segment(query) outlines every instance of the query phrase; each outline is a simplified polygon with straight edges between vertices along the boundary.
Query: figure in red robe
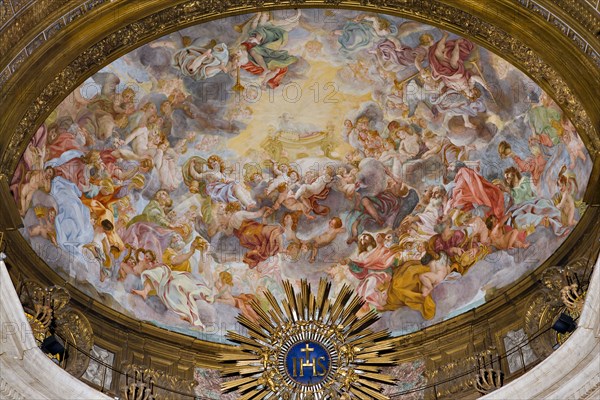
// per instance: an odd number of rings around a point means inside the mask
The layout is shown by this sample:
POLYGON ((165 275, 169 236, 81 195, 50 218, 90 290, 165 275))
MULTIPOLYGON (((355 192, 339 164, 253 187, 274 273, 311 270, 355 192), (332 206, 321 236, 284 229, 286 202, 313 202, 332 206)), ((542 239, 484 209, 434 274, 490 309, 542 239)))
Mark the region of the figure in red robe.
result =
POLYGON ((486 206, 489 210, 485 216, 493 215, 500 219, 503 217, 505 208, 503 192, 496 186, 491 183, 471 169, 466 167, 463 163, 457 163, 455 167, 455 171, 458 169, 454 178, 454 185, 451 198, 448 202, 448 209, 458 208, 464 211, 468 211, 472 210, 477 206, 486 206))

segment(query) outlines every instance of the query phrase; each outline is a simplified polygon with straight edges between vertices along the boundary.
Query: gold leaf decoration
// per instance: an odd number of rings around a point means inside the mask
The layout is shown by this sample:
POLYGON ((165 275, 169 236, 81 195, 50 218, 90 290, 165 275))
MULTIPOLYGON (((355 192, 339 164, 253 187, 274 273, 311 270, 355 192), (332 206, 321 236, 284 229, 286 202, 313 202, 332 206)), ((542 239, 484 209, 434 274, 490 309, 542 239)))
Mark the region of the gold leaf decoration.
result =
POLYGON ((365 301, 354 294, 349 286, 344 285, 334 300, 330 298, 331 284, 322 278, 315 294, 306 280, 301 281, 300 290, 296 291, 290 281, 283 281, 285 298, 279 302, 271 292, 264 293, 271 308, 264 311, 256 300, 251 305, 257 316, 254 321, 243 315, 238 315, 238 321, 247 331, 246 336, 238 332, 228 331, 227 338, 240 346, 219 355, 223 364, 222 375, 232 377, 222 385, 222 391, 227 392, 236 390, 242 399, 280 399, 299 400, 336 398, 341 399, 389 399, 382 392, 382 384, 395 384, 395 378, 381 373, 381 367, 395 365, 397 360, 395 347, 388 331, 374 331, 368 328, 380 318, 375 311, 359 315, 365 301), (298 351, 305 354, 306 358, 290 358, 290 351, 298 351), (325 355, 323 357, 308 359, 312 351, 325 355), (303 374, 307 367, 314 375, 309 379, 303 374), (298 377, 304 377, 302 383, 298 377), (300 350, 294 348, 302 345, 300 350))

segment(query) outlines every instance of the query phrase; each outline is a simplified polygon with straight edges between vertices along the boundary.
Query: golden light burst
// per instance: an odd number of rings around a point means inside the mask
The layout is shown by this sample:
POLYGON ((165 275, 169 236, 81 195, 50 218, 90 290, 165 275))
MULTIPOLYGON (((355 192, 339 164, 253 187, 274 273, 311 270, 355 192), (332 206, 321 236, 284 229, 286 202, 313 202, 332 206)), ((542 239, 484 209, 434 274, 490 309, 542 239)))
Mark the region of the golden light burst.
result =
POLYGON ((247 336, 230 330, 226 337, 239 345, 234 350, 222 354, 220 359, 224 366, 221 375, 235 378, 222 384, 222 390, 226 392, 237 390, 241 400, 260 399, 310 400, 315 399, 389 399, 382 392, 382 383, 394 385, 396 381, 393 377, 381 373, 381 367, 397 364, 394 341, 387 331, 374 331, 368 328, 380 318, 375 309, 361 316, 357 315, 366 302, 354 294, 350 286, 344 285, 335 299, 330 299, 331 283, 322 279, 315 294, 306 280, 302 280, 298 294, 289 281, 282 281, 286 297, 280 303, 270 291, 264 292, 270 306, 267 311, 255 300, 250 304, 257 316, 253 320, 242 314, 237 319, 247 330, 247 336))

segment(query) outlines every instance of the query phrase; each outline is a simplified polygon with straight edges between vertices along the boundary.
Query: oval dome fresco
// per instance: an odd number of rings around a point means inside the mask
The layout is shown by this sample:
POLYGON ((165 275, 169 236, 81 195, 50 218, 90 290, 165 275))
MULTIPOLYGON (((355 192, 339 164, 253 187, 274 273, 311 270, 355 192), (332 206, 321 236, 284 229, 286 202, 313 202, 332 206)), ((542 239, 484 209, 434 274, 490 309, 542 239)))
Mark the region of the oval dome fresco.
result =
POLYGON ((347 283, 367 302, 360 312, 381 311, 380 327, 401 335, 441 322, 485 303, 492 291, 509 286, 541 265, 569 235, 586 208, 581 201, 592 169, 589 154, 573 126, 558 107, 535 83, 505 60, 468 40, 428 25, 385 15, 339 10, 307 9, 257 13, 217 20, 181 30, 137 48, 91 76, 52 112, 31 140, 14 175, 11 188, 25 224, 21 232, 47 264, 89 296, 130 317, 202 339, 223 342, 227 330, 236 330, 238 313, 255 318, 250 301, 266 302, 264 291, 282 296, 281 280, 317 282, 322 277, 332 281, 334 292, 347 283))

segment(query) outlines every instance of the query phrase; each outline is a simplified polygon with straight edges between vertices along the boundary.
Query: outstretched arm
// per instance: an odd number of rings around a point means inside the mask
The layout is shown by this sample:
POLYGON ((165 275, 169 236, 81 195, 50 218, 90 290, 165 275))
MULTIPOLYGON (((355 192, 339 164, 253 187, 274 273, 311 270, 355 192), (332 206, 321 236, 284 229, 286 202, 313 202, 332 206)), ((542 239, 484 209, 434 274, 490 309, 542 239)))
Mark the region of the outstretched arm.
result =
POLYGON ((169 261, 170 261, 172 265, 177 265, 181 264, 190 259, 193 254, 194 254, 196 250, 197 249, 192 246, 192 247, 187 253, 171 256, 169 261))
POLYGON ((254 18, 250 23, 251 30, 252 29, 256 29, 258 26, 263 16, 263 12, 258 12, 254 18))

